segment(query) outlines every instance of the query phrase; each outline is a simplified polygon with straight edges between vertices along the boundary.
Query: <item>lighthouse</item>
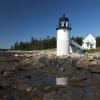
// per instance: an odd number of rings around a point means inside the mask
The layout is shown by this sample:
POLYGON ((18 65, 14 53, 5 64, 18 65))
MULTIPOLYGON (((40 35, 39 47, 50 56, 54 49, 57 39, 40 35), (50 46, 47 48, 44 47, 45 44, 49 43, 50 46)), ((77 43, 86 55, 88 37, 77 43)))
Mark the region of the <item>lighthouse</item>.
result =
POLYGON ((59 19, 59 23, 57 29, 56 27, 57 33, 57 56, 61 56, 66 55, 70 53, 70 32, 71 28, 69 24, 69 18, 66 17, 65 14, 60 18, 59 19))

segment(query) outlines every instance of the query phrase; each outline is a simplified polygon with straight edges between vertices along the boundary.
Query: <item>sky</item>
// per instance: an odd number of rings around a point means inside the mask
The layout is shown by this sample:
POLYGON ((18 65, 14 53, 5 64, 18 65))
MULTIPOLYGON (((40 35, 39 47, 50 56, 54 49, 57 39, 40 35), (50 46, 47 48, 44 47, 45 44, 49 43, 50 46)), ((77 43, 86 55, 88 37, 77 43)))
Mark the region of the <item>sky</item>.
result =
POLYGON ((57 32, 56 31, 56 27, 58 23, 59 18, 64 14, 69 18, 71 25, 72 30, 70 31, 71 36, 80 36, 84 37, 88 35, 90 33, 94 36, 100 36, 100 0, 0 0, 0 48, 9 48, 17 41, 30 41, 30 40, 32 36, 36 38, 44 38, 47 36, 56 36, 57 32))

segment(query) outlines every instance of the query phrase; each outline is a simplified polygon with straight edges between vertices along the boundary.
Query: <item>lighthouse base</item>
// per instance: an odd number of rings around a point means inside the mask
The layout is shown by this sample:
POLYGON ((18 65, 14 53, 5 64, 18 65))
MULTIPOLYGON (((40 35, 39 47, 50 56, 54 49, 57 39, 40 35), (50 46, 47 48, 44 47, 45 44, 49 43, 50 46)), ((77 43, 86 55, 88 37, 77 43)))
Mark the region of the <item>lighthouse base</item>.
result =
POLYGON ((59 40, 57 40, 57 45, 58 43, 57 48, 57 56, 68 55, 70 52, 69 39, 68 41, 64 41, 63 39, 63 41, 59 40))

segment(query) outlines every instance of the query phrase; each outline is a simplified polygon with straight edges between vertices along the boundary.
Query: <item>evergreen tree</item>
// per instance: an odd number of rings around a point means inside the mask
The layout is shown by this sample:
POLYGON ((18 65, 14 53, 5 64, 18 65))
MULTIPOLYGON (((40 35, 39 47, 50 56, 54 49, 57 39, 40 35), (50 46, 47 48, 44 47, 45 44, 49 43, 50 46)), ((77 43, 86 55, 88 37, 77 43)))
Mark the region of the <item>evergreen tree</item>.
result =
POLYGON ((81 46, 82 46, 82 43, 83 37, 72 37, 72 41, 73 40, 81 46))
POLYGON ((96 39, 96 47, 100 47, 100 36, 97 36, 96 39))

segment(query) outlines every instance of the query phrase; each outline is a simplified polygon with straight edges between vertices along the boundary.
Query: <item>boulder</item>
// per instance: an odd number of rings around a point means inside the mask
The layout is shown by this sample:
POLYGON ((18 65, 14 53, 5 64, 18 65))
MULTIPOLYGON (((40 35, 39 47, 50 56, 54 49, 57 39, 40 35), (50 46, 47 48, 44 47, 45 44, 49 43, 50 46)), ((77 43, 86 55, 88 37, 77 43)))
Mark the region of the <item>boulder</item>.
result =
POLYGON ((92 65, 91 67, 90 65, 89 71, 91 71, 91 72, 100 74, 100 65, 92 65))

